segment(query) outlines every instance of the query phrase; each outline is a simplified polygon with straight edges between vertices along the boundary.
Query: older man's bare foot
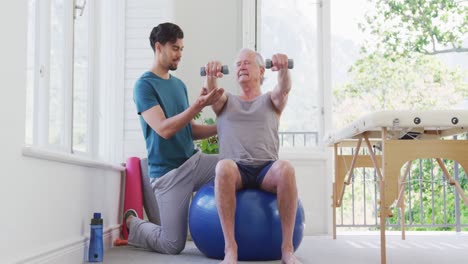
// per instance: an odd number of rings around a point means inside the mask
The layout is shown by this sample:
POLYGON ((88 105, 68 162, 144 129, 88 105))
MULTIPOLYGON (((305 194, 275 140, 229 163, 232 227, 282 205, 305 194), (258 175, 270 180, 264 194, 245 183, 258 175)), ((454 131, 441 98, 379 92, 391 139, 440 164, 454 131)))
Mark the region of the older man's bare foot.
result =
POLYGON ((282 264, 301 264, 301 262, 294 256, 293 252, 289 252, 287 253, 283 253, 282 258, 282 264))
POLYGON ((219 264, 237 264, 237 252, 231 251, 227 251, 225 254, 224 260, 219 264))

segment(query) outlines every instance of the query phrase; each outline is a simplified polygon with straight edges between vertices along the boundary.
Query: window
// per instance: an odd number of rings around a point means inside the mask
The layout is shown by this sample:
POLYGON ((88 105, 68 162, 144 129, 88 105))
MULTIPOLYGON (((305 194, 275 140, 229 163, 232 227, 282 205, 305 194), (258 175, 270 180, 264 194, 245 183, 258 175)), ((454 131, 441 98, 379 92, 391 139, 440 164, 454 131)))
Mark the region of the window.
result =
POLYGON ((26 144, 50 150, 87 156, 93 156, 94 151, 91 147, 94 132, 92 115, 96 104, 93 100, 93 93, 95 86, 93 61, 95 48, 97 41, 93 31, 95 0, 48 0, 44 1, 28 0, 28 45, 27 82, 26 144))
POLYGON ((72 143, 74 151, 88 152, 91 141, 90 135, 92 134, 90 122, 91 107, 88 107, 92 104, 91 89, 89 88, 93 87, 93 69, 91 66, 90 60, 94 57, 91 53, 92 51, 90 43, 92 33, 90 25, 92 16, 90 16, 91 9, 83 5, 82 5, 75 16, 74 37, 73 82, 73 139, 72 143))
POLYGON ((468 61, 466 57, 468 41, 466 13, 468 9, 468 3, 464 1, 455 1, 449 5, 444 1, 427 1, 423 3, 407 1, 332 0, 331 5, 331 26, 332 84, 334 96, 333 101, 333 122, 336 129, 342 127, 365 113, 380 110, 405 110, 450 109, 457 108, 468 95, 468 61), (463 48, 455 48, 459 44, 455 40, 446 47, 440 43, 448 38, 444 34, 459 37, 463 48), (386 43, 390 43, 393 52, 402 52, 397 56, 388 50, 386 43), (424 31, 429 28, 432 34, 439 34, 436 36, 424 31), (423 49, 419 53, 416 48, 423 49), (410 11, 415 6, 414 12, 410 11))
MULTIPOLYGON (((258 0, 256 4, 256 29, 255 46, 257 51, 266 59, 271 58, 273 54, 283 53, 294 60, 294 68, 291 73, 293 83, 287 106, 282 115, 280 125, 280 140, 283 147, 317 147, 323 135, 323 85, 321 79, 322 73, 320 68, 321 60, 320 30, 321 26, 321 5, 319 1, 311 0, 284 1, 278 0, 258 0)), ((266 69, 264 82, 262 86, 263 92, 272 90, 277 82, 276 73, 266 69)))

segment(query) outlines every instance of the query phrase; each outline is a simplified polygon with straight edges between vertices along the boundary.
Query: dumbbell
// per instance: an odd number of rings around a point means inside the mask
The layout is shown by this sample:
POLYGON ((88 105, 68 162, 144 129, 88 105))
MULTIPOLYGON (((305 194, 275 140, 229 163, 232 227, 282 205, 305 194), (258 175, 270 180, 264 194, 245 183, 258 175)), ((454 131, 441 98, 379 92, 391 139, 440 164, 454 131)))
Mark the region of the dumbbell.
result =
MULTIPOLYGON (((265 62, 265 67, 266 69, 270 69, 272 67, 272 63, 271 59, 266 59, 265 62)), ((223 65, 222 68, 221 72, 224 74, 229 74, 229 70, 227 65, 223 65)), ((293 59, 288 59, 288 69, 293 69, 294 67, 294 63, 293 59)), ((200 71, 200 75, 202 76, 206 76, 206 72, 205 67, 201 67, 200 71)))
MULTIPOLYGON (((266 69, 270 69, 272 67, 272 63, 271 59, 266 59, 265 61, 265 65, 266 69)), ((294 63, 293 59, 288 59, 288 69, 293 69, 294 67, 294 63)))
MULTIPOLYGON (((224 74, 229 74, 229 69, 227 65, 223 65, 221 71, 224 74)), ((206 76, 206 71, 205 67, 201 67, 200 71, 200 75, 202 76, 206 76)))

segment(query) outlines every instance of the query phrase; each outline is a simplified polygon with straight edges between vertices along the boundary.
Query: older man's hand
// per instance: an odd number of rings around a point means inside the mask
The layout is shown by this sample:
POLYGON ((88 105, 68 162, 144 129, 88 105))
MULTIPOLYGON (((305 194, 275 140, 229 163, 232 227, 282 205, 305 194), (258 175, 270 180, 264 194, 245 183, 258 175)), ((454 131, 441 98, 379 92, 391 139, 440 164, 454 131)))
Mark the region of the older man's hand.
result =
POLYGON ((274 54, 272 57, 272 66, 271 70, 273 71, 286 70, 288 69, 288 59, 287 55, 278 53, 279 54, 274 54))
POLYGON ((222 72, 222 66, 221 62, 217 61, 211 61, 206 64, 205 69, 207 78, 220 78, 224 76, 224 75, 222 72))

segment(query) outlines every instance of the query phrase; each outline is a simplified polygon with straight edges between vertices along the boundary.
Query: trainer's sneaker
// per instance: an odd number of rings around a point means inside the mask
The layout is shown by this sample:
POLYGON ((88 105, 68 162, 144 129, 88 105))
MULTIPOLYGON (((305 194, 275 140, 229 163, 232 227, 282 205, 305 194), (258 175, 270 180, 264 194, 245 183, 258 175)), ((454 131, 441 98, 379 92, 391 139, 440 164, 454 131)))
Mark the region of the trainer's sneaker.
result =
POLYGON ((128 218, 128 217, 133 216, 138 218, 138 216, 137 212, 133 209, 128 209, 124 214, 124 221, 126 222, 128 218))
POLYGON ((127 221, 128 217, 133 216, 138 218, 138 216, 137 212, 133 209, 128 209, 124 214, 124 222, 126 226, 127 232, 128 233, 130 232, 130 228, 128 226, 127 221))

